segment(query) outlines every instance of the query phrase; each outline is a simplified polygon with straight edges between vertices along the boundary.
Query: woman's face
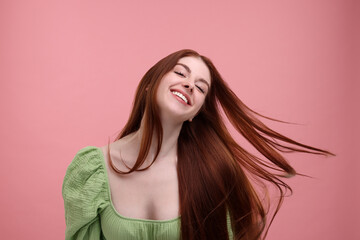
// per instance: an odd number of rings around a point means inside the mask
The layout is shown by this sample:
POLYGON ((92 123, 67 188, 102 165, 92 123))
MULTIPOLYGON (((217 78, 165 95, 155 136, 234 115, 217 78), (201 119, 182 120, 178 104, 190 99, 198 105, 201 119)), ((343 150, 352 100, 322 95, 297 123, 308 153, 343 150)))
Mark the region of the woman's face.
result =
POLYGON ((205 98, 208 93, 210 85, 211 85, 210 72, 207 66, 199 57, 190 56, 181 58, 172 70, 164 75, 157 89, 156 98, 160 111, 160 115, 161 119, 172 120, 179 122, 182 122, 193 119, 203 105, 205 98))

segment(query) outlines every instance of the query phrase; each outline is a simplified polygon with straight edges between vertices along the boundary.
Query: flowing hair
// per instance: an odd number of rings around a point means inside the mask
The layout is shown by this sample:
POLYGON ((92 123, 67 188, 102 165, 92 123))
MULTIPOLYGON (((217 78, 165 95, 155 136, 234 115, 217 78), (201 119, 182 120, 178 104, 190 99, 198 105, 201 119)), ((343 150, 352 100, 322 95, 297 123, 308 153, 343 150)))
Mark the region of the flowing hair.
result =
POLYGON ((177 173, 178 177, 181 225, 181 239, 191 240, 200 239, 214 240, 229 239, 231 230, 234 239, 264 239, 270 226, 284 199, 286 192, 293 189, 279 178, 299 175, 279 152, 299 152, 325 155, 334 155, 333 153, 297 142, 269 128, 258 119, 255 115, 275 121, 282 122, 278 120, 264 116, 252 110, 244 104, 228 86, 215 67, 210 59, 190 49, 185 49, 173 53, 162 59, 147 71, 138 85, 132 110, 128 121, 115 141, 138 130, 142 123, 144 129, 139 154, 135 163, 127 172, 120 171, 111 161, 109 147, 108 154, 110 166, 120 174, 128 174, 134 171, 143 171, 149 168, 154 162, 159 154, 163 136, 162 127, 156 102, 156 94, 158 86, 163 76, 174 68, 180 58, 191 56, 200 58, 207 66, 210 72, 211 80, 211 85, 202 107, 192 122, 184 121, 178 140, 177 151, 177 173), (266 191, 265 183, 271 183, 279 193, 275 211, 269 216, 269 211, 255 187, 255 182, 261 182, 266 191), (226 127, 222 116, 225 115, 234 128, 266 158, 266 160, 259 158, 242 148, 233 138, 226 127), (154 133, 157 138, 157 149, 155 157, 149 166, 140 169, 148 154, 154 133), (228 219, 232 228, 228 230, 228 219))

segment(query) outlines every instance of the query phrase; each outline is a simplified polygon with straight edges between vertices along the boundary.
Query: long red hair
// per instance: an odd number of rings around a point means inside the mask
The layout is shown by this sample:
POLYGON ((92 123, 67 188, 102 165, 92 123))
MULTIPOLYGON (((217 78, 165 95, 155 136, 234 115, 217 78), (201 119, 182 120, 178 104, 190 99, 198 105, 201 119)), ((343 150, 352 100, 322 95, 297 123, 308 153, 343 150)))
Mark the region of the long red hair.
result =
POLYGON ((156 159, 160 150, 163 133, 155 98, 159 82, 166 73, 172 70, 180 58, 188 56, 200 57, 209 69, 211 76, 211 85, 202 108, 192 122, 184 122, 179 136, 177 150, 178 157, 177 168, 179 187, 181 226, 181 239, 191 240, 200 239, 229 239, 229 234, 227 226, 227 217, 230 217, 232 231, 235 239, 256 239, 265 238, 268 228, 280 207, 287 190, 293 191, 281 178, 296 175, 296 172, 279 152, 301 152, 325 155, 335 155, 328 151, 303 144, 293 140, 269 128, 258 119, 255 115, 276 121, 281 121, 263 116, 246 106, 227 85, 209 58, 205 57, 190 49, 184 49, 171 54, 161 60, 148 70, 140 82, 137 89, 133 108, 127 123, 115 141, 138 130, 143 119, 144 128, 139 154, 135 163, 127 172, 123 172, 116 168, 112 162, 108 149, 108 154, 112 168, 120 174, 128 174, 134 171, 143 171, 149 168, 156 159), (268 217, 268 209, 255 189, 252 179, 273 184, 280 193, 280 197, 277 202, 275 212, 268 217), (221 108, 235 129, 261 153, 266 159, 262 159, 250 153, 240 146, 233 138, 226 127, 220 112, 221 108), (157 137, 157 151, 153 162, 147 167, 140 169, 149 151, 153 134, 157 137))

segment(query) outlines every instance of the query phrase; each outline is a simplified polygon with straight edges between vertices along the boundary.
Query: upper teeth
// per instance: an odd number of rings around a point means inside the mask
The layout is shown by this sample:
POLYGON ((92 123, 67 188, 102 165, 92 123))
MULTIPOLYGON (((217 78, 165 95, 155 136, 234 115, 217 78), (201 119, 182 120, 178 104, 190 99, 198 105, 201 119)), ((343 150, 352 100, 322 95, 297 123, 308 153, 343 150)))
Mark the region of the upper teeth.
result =
POLYGON ((174 91, 172 91, 173 94, 179 96, 184 102, 188 103, 188 101, 184 95, 178 92, 174 91))

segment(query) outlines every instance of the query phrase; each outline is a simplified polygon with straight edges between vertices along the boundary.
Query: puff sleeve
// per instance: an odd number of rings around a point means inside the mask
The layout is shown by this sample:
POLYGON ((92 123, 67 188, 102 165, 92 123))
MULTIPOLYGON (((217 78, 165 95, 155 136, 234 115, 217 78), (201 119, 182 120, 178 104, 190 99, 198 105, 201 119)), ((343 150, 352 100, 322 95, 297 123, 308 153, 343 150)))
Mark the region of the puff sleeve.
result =
POLYGON ((95 240, 104 239, 102 235, 99 214, 109 203, 108 189, 106 177, 106 171, 101 153, 101 149, 94 147, 86 147, 78 151, 70 165, 68 167, 64 179, 62 189, 62 193, 64 201, 66 227, 65 236, 65 240, 95 240))

